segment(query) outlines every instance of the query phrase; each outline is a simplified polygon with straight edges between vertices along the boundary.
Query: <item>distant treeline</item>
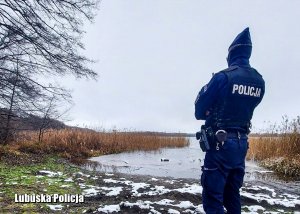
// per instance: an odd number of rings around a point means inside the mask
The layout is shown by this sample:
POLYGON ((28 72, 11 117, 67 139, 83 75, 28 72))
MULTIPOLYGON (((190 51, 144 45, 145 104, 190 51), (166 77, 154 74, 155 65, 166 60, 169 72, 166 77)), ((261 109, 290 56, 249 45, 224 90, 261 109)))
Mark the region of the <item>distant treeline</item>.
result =
MULTIPOLYGON (((196 134, 188 133, 179 133, 165 132, 143 131, 130 131, 108 130, 95 130, 91 128, 83 128, 79 127, 69 126, 60 121, 56 119, 53 119, 49 117, 42 117, 31 114, 22 115, 15 112, 9 112, 9 110, 4 108, 0 108, 0 133, 5 132, 7 124, 6 122, 6 118, 9 113, 10 117, 10 128, 13 132, 17 134, 18 132, 25 131, 40 131, 40 142, 42 137, 42 136, 46 130, 53 129, 59 130, 62 129, 69 129, 81 131, 110 133, 117 132, 120 134, 127 134, 131 133, 134 134, 138 134, 150 136, 178 137, 194 137, 196 134)), ((14 141, 13 137, 10 141, 14 141)))
MULTIPOLYGON (((181 133, 165 132, 161 132, 145 131, 134 131, 131 133, 137 133, 137 134, 139 133, 145 135, 154 135, 158 136, 175 137, 195 137, 195 134, 191 133, 181 133)), ((129 132, 124 132, 120 131, 122 132, 117 132, 120 133, 127 133, 129 132)))
MULTIPOLYGON (((47 128, 56 129, 62 129, 68 127, 62 122, 54 119, 48 118, 47 119, 37 116, 30 114, 29 114, 25 116, 19 115, 13 112, 12 112, 10 116, 11 116, 11 127, 12 127, 17 131, 31 130, 35 131, 40 129, 41 126, 47 122, 47 128)), ((8 113, 8 109, 0 108, 0 129, 4 128, 6 124, 4 123, 5 121, 6 120, 1 117, 6 117, 8 113)))
MULTIPOLYGON (((16 131, 22 131, 27 130, 36 131, 38 130, 47 123, 46 129, 62 129, 69 128, 73 129, 93 131, 93 128, 83 128, 79 127, 69 126, 58 120, 49 118, 46 119, 35 115, 29 114, 25 116, 19 115, 13 112, 11 115, 12 121, 12 127, 14 127, 16 131)), ((195 133, 184 133, 166 132, 144 131, 118 131, 118 133, 128 133, 130 132, 138 134, 138 133, 147 135, 151 135, 171 137, 195 137, 195 133)), ((278 137, 282 135, 278 133, 252 133, 248 136, 253 137, 278 137)), ((6 117, 8 110, 4 108, 0 108, 0 130, 5 126, 4 122, 5 120, 1 117, 6 117)), ((113 131, 102 131, 105 132, 115 132, 113 131)), ((95 132, 102 132, 101 130, 95 132)))

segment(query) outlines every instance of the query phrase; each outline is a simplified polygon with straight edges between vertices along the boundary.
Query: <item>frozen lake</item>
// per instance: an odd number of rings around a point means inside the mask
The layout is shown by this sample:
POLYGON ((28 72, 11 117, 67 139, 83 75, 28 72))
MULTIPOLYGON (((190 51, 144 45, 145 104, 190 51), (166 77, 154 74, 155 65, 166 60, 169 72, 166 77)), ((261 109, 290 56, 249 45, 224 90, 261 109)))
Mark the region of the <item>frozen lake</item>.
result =
MULTIPOLYGON (((199 179, 201 174, 201 168, 205 154, 205 153, 201 151, 198 141, 194 138, 190 138, 190 144, 188 147, 180 148, 167 148, 152 152, 145 152, 141 151, 137 152, 131 152, 101 156, 88 159, 96 163, 94 164, 87 164, 85 168, 105 172, 122 173, 144 175, 150 175, 163 177, 186 178, 190 178, 199 179), (169 161, 162 161, 166 159, 169 161)), ((260 167, 254 161, 246 161, 246 173, 245 180, 251 181, 259 178, 264 180, 267 179, 274 179, 273 173, 265 169, 260 167)))

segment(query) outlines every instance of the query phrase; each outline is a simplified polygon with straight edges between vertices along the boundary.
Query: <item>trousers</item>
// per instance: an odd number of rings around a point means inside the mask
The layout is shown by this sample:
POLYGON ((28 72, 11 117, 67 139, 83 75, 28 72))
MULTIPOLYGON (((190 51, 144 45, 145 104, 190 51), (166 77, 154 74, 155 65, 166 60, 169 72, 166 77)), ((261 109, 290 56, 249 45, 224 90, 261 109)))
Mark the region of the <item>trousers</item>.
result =
POLYGON ((204 211, 208 214, 224 214, 224 206, 226 209, 228 214, 241 214, 241 206, 239 189, 242 187, 245 170, 245 159, 248 148, 248 139, 246 135, 244 137, 238 138, 228 138, 222 146, 221 142, 218 150, 214 147, 207 151, 205 155, 204 164, 202 167, 201 184, 203 188, 202 195, 202 199, 204 211))

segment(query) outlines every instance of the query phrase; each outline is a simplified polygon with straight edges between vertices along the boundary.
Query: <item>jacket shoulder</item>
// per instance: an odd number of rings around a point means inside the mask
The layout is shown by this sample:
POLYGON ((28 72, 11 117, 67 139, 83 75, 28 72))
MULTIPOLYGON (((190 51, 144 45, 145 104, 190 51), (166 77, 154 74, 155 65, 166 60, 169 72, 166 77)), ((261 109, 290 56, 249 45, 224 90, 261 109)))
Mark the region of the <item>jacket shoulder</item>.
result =
POLYGON ((230 72, 235 70, 238 69, 238 66, 231 66, 227 68, 216 73, 216 75, 221 76, 222 74, 223 78, 224 78, 228 79, 228 75, 230 72))
POLYGON ((219 72, 229 72, 235 70, 239 68, 238 66, 231 66, 227 68, 219 72))
POLYGON ((262 76, 256 69, 252 67, 253 71, 255 71, 258 75, 262 77, 262 76))
POLYGON ((233 71, 239 68, 237 67, 239 66, 231 66, 227 68, 218 72, 219 73, 224 73, 225 74, 231 71, 233 71))

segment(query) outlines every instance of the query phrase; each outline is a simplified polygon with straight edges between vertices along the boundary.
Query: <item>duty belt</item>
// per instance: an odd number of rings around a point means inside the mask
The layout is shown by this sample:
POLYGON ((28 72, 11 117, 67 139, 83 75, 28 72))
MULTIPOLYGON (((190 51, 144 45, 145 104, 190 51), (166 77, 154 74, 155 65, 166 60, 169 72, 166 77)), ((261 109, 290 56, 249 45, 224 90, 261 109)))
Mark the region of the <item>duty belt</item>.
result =
POLYGON ((227 132, 227 137, 232 138, 242 138, 240 137, 244 138, 248 136, 247 135, 246 133, 237 132, 239 131, 234 132, 230 131, 232 132, 227 132))
POLYGON ((219 150, 220 148, 220 143, 222 147, 223 146, 225 141, 229 138, 237 138, 238 140, 239 146, 240 144, 240 139, 243 138, 247 138, 247 134, 245 133, 241 133, 241 132, 237 130, 228 132, 225 130, 221 129, 217 131, 215 135, 217 140, 216 141, 216 150, 219 150))

